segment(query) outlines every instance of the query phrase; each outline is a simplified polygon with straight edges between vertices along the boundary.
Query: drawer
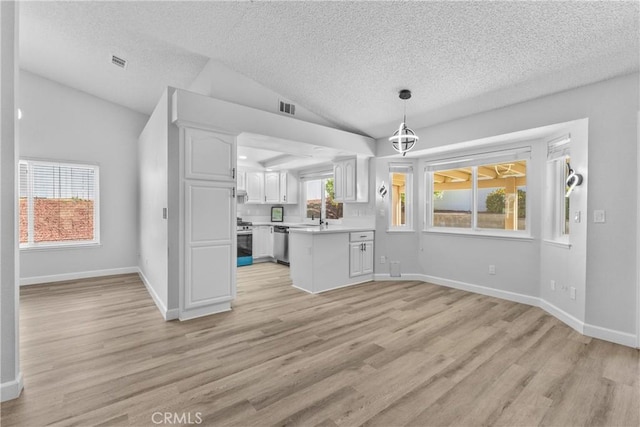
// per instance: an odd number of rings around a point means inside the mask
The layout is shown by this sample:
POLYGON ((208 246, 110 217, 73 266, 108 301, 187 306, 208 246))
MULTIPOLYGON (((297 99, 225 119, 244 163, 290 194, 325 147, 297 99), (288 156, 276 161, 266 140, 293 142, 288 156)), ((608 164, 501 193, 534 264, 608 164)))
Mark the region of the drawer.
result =
POLYGON ((370 241, 374 240, 374 231, 364 231, 360 232, 351 232, 350 235, 350 242, 370 241))

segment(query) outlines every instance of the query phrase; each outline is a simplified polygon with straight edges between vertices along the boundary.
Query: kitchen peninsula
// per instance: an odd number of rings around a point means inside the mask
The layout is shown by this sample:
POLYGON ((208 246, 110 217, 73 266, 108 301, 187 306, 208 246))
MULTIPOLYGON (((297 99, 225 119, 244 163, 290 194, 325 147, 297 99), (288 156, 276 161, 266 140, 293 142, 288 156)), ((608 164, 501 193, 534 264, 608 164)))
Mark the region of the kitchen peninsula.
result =
POLYGON ((317 293, 373 280, 374 244, 374 233, 373 228, 352 227, 332 225, 328 228, 312 227, 290 229, 289 245, 290 251, 290 273, 294 288, 298 288, 310 293, 317 293))

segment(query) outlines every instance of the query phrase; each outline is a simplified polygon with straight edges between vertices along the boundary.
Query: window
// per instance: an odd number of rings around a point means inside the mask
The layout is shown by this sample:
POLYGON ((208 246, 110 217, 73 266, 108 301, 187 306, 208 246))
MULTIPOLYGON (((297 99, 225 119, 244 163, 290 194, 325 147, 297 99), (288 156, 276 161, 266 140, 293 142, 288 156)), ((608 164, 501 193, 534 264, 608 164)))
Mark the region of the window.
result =
POLYGON ((428 228, 434 229, 438 228, 472 232, 480 231, 511 232, 527 232, 527 161, 530 157, 530 148, 521 149, 479 154, 431 162, 426 167, 429 192, 426 224, 428 228))
POLYGON ((566 196, 567 189, 566 182, 568 175, 570 156, 570 135, 566 135, 548 142, 547 147, 547 191, 546 198, 548 208, 546 214, 548 224, 546 233, 548 238, 555 241, 568 243, 570 231, 570 222, 569 218, 570 206, 570 197, 566 196))
POLYGON ((19 164, 19 232, 20 248, 60 246, 78 244, 99 244, 98 209, 98 183, 99 167, 92 165, 21 160, 19 164))
POLYGON ((411 165, 394 165, 390 165, 389 178, 390 185, 389 198, 389 230, 413 230, 412 215, 412 190, 413 174, 411 165))
POLYGON ((306 218, 320 218, 320 214, 323 219, 339 219, 343 217, 343 203, 334 201, 335 192, 334 191, 334 181, 333 177, 313 179, 306 181, 306 218))

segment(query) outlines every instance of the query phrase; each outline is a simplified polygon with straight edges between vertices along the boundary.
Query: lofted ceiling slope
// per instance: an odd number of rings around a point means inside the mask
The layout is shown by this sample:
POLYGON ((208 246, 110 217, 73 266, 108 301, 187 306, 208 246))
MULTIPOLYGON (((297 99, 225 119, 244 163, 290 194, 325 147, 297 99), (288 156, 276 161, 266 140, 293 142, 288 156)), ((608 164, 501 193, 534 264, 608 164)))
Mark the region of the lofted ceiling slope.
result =
POLYGON ((28 70, 127 107, 149 114, 166 85, 188 88, 210 57, 312 111, 340 128, 375 137, 387 136, 396 126, 404 110, 396 91, 411 88, 414 97, 407 102, 408 121, 413 129, 637 71, 639 67, 639 2, 345 2, 205 2, 21 2, 20 65, 28 70), (120 70, 108 63, 112 53, 129 60, 128 70, 120 70))

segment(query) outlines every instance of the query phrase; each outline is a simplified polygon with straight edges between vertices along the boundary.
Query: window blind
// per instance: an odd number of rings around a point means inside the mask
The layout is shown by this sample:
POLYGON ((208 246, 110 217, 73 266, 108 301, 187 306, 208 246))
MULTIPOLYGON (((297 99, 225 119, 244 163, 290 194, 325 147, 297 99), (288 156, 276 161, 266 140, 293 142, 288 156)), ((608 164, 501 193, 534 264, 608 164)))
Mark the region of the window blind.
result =
POLYGON ((389 166, 389 172, 392 173, 410 173, 413 171, 413 167, 411 164, 401 163, 390 163, 389 166))
POLYGON ((20 161, 20 244, 30 244, 64 242, 97 242, 97 196, 98 166, 34 161, 20 161))
POLYGON ((477 166, 490 163, 499 163, 518 160, 529 160, 531 156, 531 147, 528 146, 515 149, 501 150, 497 151, 469 154, 446 158, 428 161, 425 166, 425 171, 432 171, 446 169, 455 169, 473 166, 477 166))
POLYGON ((571 138, 570 134, 569 134, 553 139, 547 143, 547 160, 554 160, 559 158, 568 156, 570 153, 570 146, 571 138))

